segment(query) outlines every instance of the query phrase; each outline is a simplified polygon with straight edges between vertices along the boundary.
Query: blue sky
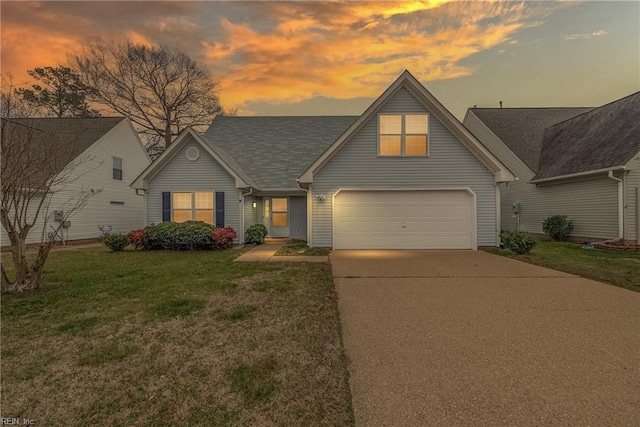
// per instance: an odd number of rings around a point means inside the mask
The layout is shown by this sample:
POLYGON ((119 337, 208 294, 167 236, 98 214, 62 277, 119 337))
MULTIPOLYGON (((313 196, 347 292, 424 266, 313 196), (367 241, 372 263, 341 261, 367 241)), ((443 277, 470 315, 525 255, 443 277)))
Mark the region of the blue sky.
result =
POLYGON ((2 72, 13 74, 18 82, 27 82, 26 70, 39 66, 64 64, 68 54, 77 51, 88 37, 123 38, 146 44, 172 44, 208 66, 220 85, 220 97, 226 108, 237 108, 242 115, 269 115, 360 114, 406 67, 460 119, 468 106, 497 106, 501 99, 505 106, 597 106, 640 90, 640 2, 451 2, 435 0, 422 2, 9 2, 1 2, 2 72))

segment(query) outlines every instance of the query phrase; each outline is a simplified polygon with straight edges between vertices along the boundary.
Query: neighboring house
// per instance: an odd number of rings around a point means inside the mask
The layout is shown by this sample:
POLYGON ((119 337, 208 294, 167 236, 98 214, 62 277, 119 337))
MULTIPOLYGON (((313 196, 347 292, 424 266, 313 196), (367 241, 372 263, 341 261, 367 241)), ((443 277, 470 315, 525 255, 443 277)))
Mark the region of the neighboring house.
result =
POLYGON ((203 220, 219 226, 230 226, 239 231, 239 241, 248 226, 258 223, 266 224, 271 236, 307 239, 310 246, 332 247, 336 249, 474 248, 498 245, 499 217, 499 183, 514 181, 512 173, 493 155, 406 70, 362 115, 350 117, 217 117, 203 135, 188 129, 152 164, 131 185, 145 192, 147 224, 165 221, 203 220))
MULTIPOLYGON (((93 239, 101 236, 100 226, 113 233, 124 233, 143 226, 144 198, 138 195, 130 186, 131 181, 150 164, 150 160, 140 140, 129 119, 122 117, 99 117, 95 118, 44 118, 10 119, 9 124, 27 130, 31 136, 23 139, 36 150, 46 145, 48 152, 52 154, 49 164, 51 168, 50 173, 61 171, 61 175, 68 176, 65 186, 57 186, 45 206, 49 208, 40 214, 35 226, 29 234, 27 243, 38 243, 59 226, 60 211, 65 215, 75 203, 79 194, 87 190, 93 193, 86 205, 68 218, 69 223, 59 233, 55 240, 93 239)), ((10 244, 3 227, 1 237, 3 247, 10 244)), ((30 204, 30 215, 34 214, 35 201, 30 204)))
POLYGON ((621 99, 597 108, 473 108, 468 110, 464 122, 465 126, 517 176, 518 180, 502 190, 501 208, 502 228, 506 230, 520 229, 541 234, 543 220, 552 215, 567 215, 574 223, 573 237, 586 240, 623 239, 638 242, 640 227, 639 197, 640 177, 640 91, 621 99))

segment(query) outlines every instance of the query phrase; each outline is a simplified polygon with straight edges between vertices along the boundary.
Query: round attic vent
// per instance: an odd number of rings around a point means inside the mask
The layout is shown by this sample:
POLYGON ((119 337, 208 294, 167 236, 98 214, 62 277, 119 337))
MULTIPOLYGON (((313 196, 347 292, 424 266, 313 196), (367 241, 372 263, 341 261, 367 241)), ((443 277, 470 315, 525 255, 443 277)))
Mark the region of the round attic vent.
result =
POLYGON ((186 151, 186 158, 190 161, 197 161, 200 156, 200 151, 198 148, 194 147, 189 147, 186 151))

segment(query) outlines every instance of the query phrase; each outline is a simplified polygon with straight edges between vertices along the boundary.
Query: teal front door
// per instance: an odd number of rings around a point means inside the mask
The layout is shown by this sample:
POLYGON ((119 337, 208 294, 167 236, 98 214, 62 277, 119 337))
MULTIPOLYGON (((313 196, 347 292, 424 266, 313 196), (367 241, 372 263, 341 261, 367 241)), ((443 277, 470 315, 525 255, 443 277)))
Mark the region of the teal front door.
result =
MULTIPOLYGON (((289 237, 289 201, 287 197, 277 198, 270 198, 270 204, 265 200, 265 209, 270 205, 270 220, 269 233, 271 237, 289 237)), ((267 217, 268 212, 265 212, 265 217, 267 217)))

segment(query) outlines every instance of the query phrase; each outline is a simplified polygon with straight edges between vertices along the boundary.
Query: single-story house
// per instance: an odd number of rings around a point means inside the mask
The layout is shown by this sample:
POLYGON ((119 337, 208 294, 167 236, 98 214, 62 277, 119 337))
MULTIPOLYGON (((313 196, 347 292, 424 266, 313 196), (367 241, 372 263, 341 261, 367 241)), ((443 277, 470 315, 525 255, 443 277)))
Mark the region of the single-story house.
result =
POLYGON ((359 116, 277 117, 216 117, 204 135, 187 128, 131 185, 145 195, 146 222, 201 220, 220 226, 230 226, 238 231, 240 241, 247 226, 258 223, 266 225, 271 236, 307 239, 309 245, 339 249, 425 249, 494 247, 499 244, 499 186, 514 180, 513 174, 485 147, 409 72, 405 71, 359 116))
MULTIPOLYGON (((50 232, 55 240, 81 240, 99 238, 102 233, 98 226, 113 233, 124 233, 143 226, 143 199, 129 185, 151 162, 130 120, 123 117, 93 117, 89 118, 29 118, 7 119, 7 125, 13 136, 11 143, 24 145, 46 157, 40 162, 45 170, 35 172, 34 178, 40 182, 48 182, 54 175, 61 181, 51 188, 49 194, 42 195, 47 198, 32 230, 28 236, 27 243, 38 243, 49 238, 50 232), (88 191, 92 194, 85 205, 71 214, 79 197, 88 191)), ((33 220, 40 199, 36 196, 29 205, 27 216, 29 222, 33 220)), ((2 226, 0 237, 2 246, 10 245, 6 232, 2 226)))
POLYGON ((618 240, 638 241, 640 229, 640 91, 626 97, 597 108, 470 108, 465 115, 464 125, 520 179, 502 190, 501 205, 502 228, 506 230, 518 229, 541 234, 543 220, 552 215, 567 215, 574 224, 573 238, 585 240, 618 240))

